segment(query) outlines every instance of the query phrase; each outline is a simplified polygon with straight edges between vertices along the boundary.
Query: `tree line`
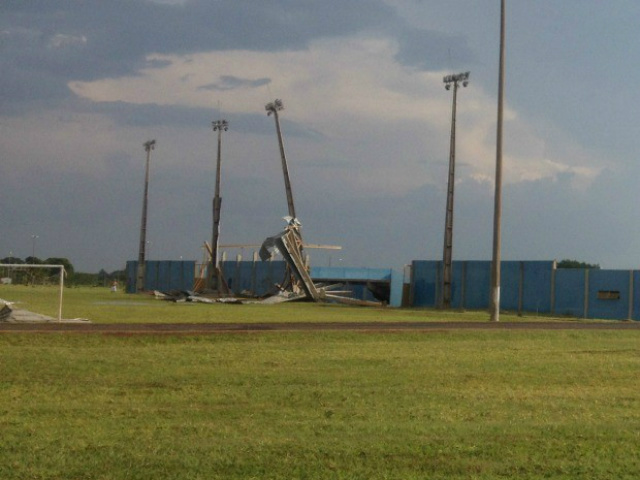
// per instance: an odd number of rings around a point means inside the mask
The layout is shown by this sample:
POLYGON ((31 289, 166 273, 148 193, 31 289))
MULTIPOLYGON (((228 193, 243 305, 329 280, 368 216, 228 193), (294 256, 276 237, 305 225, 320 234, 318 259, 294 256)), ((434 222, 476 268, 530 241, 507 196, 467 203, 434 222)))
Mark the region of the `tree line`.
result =
MULTIPOLYGON (((0 259, 0 264, 27 265, 63 265, 66 273, 65 284, 68 286, 109 286, 114 281, 125 284, 126 280, 126 270, 117 270, 110 272, 102 269, 97 273, 92 273, 76 272, 74 266, 67 258, 61 257, 50 257, 44 260, 37 257, 29 256, 23 259, 17 257, 9 256, 0 259)), ((31 270, 28 274, 24 271, 2 272, 3 276, 11 274, 14 278, 14 283, 23 283, 36 280, 41 282, 58 275, 58 269, 53 268, 51 269, 43 269, 31 270)))

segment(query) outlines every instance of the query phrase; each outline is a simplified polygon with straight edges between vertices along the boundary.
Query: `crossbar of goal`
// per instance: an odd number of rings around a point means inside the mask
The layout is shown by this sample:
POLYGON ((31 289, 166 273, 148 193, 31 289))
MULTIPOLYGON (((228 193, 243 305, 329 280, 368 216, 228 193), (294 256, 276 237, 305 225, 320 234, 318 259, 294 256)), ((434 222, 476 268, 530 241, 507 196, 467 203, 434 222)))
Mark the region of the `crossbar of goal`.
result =
POLYGON ((27 269, 31 268, 35 269, 50 268, 57 268, 60 270, 59 281, 59 295, 58 316, 57 320, 60 322, 62 321, 62 304, 63 300, 64 278, 66 271, 63 265, 37 264, 0 264, 0 268, 12 268, 27 269))

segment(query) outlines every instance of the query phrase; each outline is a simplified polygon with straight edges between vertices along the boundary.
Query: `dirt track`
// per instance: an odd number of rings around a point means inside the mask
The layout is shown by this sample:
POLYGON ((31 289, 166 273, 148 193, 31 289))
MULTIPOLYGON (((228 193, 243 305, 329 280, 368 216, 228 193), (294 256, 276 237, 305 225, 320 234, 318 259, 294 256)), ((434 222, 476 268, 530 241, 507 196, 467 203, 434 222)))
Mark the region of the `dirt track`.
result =
POLYGON ((640 322, 610 321, 612 322, 516 322, 485 323, 455 322, 361 322, 357 323, 335 322, 311 323, 242 323, 155 324, 76 324, 72 323, 16 324, 0 323, 0 333, 23 332, 46 333, 71 333, 128 335, 133 334, 198 334, 300 331, 345 331, 378 332, 411 331, 421 332, 455 330, 640 330, 640 322))

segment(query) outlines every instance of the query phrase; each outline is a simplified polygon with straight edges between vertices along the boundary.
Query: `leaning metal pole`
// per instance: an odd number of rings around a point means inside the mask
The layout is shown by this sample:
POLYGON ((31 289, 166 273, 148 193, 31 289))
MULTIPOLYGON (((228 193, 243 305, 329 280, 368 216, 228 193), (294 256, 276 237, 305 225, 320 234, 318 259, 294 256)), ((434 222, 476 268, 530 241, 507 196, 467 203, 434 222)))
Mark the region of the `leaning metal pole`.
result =
POLYGON ((156 141, 151 139, 143 144, 146 152, 146 162, 145 179, 143 199, 139 251, 136 282, 136 291, 140 291, 144 290, 144 285, 146 261, 145 257, 147 216, 148 197, 149 177, 150 151, 154 150, 156 141))
POLYGON ((499 80, 497 124, 496 161, 495 195, 494 208, 494 228, 493 245, 492 276, 491 315, 490 320, 494 322, 499 322, 500 306, 500 292, 501 240, 502 184, 502 157, 503 135, 503 117, 504 95, 505 69, 505 0, 501 0, 500 52, 499 69, 499 80))
POLYGON ((209 287, 219 289, 218 260, 218 252, 220 228, 221 208, 220 183, 221 185, 221 155, 222 131, 228 131, 228 123, 225 119, 212 122, 212 127, 214 132, 218 131, 216 172, 215 191, 213 201, 213 224, 211 250, 211 259, 208 271, 208 279, 209 287))
POLYGON ((453 235, 454 194, 455 178, 455 160, 456 126, 457 92, 460 81, 465 88, 468 84, 469 72, 457 74, 444 77, 445 88, 448 90, 453 86, 452 114, 451 125, 450 148, 447 196, 444 239, 442 292, 440 303, 441 308, 451 308, 452 286, 452 257, 453 235))
POLYGON ((287 199, 289 216, 293 219, 297 218, 295 211, 293 196, 290 180, 286 158, 285 154, 283 138, 280 125, 278 112, 284 109, 282 101, 283 100, 277 99, 275 101, 267 104, 265 108, 269 117, 272 113, 275 119, 276 129, 278 138, 281 157, 287 199))

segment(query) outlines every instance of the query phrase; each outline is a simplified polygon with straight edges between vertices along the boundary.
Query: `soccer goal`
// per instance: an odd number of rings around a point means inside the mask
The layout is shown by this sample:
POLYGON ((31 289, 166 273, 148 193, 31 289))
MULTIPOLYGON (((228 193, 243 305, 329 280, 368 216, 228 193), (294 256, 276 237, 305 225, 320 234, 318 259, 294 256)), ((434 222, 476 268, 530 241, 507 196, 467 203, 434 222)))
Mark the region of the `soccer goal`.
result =
POLYGON ((21 315, 25 316, 25 312, 39 315, 43 321, 62 320, 62 312, 65 270, 63 265, 9 264, 0 264, 0 299, 9 304, 16 315, 21 315))

